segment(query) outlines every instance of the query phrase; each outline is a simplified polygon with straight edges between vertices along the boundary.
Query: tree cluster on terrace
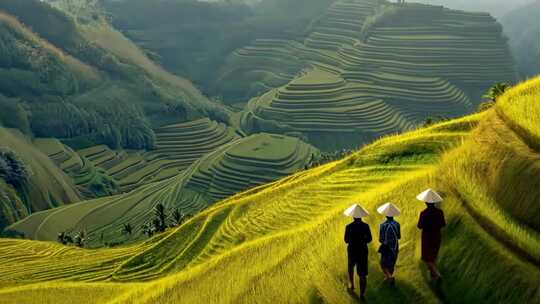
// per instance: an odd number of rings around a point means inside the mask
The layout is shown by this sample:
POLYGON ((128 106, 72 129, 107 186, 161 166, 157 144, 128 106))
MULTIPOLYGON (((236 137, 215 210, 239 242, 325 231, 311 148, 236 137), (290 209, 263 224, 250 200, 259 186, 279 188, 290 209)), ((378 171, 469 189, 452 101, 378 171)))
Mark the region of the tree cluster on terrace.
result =
POLYGON ((332 152, 322 152, 317 155, 313 154, 304 169, 309 169, 317 167, 321 165, 342 159, 354 153, 358 149, 343 149, 332 152))
POLYGON ((81 248, 85 246, 87 242, 88 241, 86 232, 83 230, 77 231, 73 237, 70 233, 66 232, 62 232, 58 233, 57 237, 57 241, 62 244, 65 245, 74 245, 81 248))
POLYGON ((141 231, 149 237, 152 237, 156 233, 160 233, 165 231, 169 228, 180 226, 190 215, 181 212, 177 207, 171 211, 167 211, 166 207, 160 203, 154 207, 153 212, 153 218, 149 222, 145 223, 141 226, 141 231))

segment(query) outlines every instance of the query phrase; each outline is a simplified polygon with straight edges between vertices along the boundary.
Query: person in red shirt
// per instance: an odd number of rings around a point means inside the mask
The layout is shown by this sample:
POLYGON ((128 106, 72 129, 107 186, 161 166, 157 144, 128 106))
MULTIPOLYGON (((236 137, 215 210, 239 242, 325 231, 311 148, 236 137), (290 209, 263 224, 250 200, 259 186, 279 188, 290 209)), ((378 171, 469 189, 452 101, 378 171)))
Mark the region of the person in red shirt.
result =
POLYGON ((426 203, 427 208, 422 211, 420 215, 417 227, 422 230, 422 238, 421 236, 422 244, 422 259, 427 266, 431 274, 432 279, 436 281, 441 278, 441 275, 437 268, 436 262, 441 244, 441 230, 446 224, 443 211, 435 206, 435 203, 443 202, 441 196, 433 190, 428 189, 417 196, 417 199, 426 203))

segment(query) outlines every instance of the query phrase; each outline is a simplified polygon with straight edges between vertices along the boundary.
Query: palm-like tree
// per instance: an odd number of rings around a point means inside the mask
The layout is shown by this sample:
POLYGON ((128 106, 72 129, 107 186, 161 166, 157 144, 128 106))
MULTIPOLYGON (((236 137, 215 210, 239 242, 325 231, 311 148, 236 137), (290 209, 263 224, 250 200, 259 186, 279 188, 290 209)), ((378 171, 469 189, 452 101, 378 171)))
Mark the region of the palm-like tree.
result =
POLYGON ((165 206, 160 203, 156 205, 154 209, 154 213, 156 217, 154 221, 154 225, 157 231, 161 232, 165 231, 166 227, 166 218, 167 218, 165 206))
POLYGON ((486 92, 482 97, 491 101, 492 102, 496 102, 498 98, 506 92, 510 87, 511 86, 506 83, 497 83, 486 92))
POLYGON ((128 234, 126 235, 131 236, 133 230, 131 224, 129 223, 125 224, 124 224, 122 228, 122 234, 128 234))
POLYGON ((175 209, 172 214, 173 221, 175 226, 178 226, 182 224, 185 218, 185 216, 181 211, 180 213, 179 209, 175 209))

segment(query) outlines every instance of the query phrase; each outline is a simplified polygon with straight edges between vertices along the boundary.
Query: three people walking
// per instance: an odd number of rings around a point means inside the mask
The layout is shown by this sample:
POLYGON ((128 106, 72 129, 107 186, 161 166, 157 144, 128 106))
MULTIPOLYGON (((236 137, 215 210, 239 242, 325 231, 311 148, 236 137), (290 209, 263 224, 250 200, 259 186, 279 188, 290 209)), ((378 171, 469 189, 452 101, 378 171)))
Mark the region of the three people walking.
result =
MULTIPOLYGON (((368 266, 368 245, 372 240, 371 232, 368 224, 361 220, 369 215, 368 211, 356 203, 346 210, 343 214, 354 218, 353 222, 347 225, 345 231, 345 241, 348 245, 347 249, 348 259, 349 288, 354 290, 354 272, 355 266, 360 280, 360 296, 364 301, 367 284, 368 266)), ((444 213, 434 205, 442 201, 442 197, 430 188, 417 196, 418 200, 426 203, 427 208, 421 212, 417 227, 422 230, 422 259, 426 264, 433 280, 439 280, 441 276, 436 266, 436 262, 441 242, 441 235, 440 231, 445 225, 444 213)), ((400 210, 392 203, 387 203, 377 208, 378 212, 387 218, 379 227, 379 238, 380 246, 378 251, 381 255, 380 264, 386 283, 395 284, 394 273, 399 251, 399 241, 401 237, 400 224, 393 218, 401 214, 400 210)))

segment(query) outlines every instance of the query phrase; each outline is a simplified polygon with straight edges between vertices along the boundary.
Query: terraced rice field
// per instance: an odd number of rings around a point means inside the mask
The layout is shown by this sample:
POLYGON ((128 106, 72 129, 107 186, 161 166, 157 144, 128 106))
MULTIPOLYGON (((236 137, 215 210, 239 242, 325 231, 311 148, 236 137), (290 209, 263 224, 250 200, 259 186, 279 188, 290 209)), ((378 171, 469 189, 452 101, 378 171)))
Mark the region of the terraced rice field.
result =
MULTIPOLYGON (((44 258, 33 266, 29 265, 26 272, 12 273, 7 281, 5 276, 0 276, 0 287, 10 281, 25 282, 38 282, 42 280, 99 281, 144 281, 161 277, 167 274, 194 267, 237 247, 242 244, 285 231, 297 229, 310 222, 319 215, 334 209, 339 202, 345 202, 384 184, 391 183, 397 178, 429 171, 435 160, 437 151, 454 147, 465 138, 478 121, 478 116, 441 127, 404 136, 399 139, 403 144, 396 148, 396 139, 389 138, 366 148, 352 160, 330 164, 294 175, 273 184, 267 184, 273 178, 260 171, 265 169, 275 176, 286 173, 287 164, 298 160, 294 155, 308 152, 310 147, 295 139, 272 135, 253 136, 244 141, 208 157, 222 158, 213 165, 201 168, 186 185, 186 189, 216 190, 221 183, 232 182, 228 179, 241 177, 259 179, 262 187, 231 197, 204 211, 180 227, 140 244, 116 249, 85 250, 61 246, 51 243, 36 243, 37 248, 31 247, 32 255, 37 254, 44 258), (417 145, 426 146, 426 155, 418 155, 418 159, 392 161, 383 164, 379 161, 399 151, 410 149, 417 145), (218 170, 215 176, 204 176, 219 166, 234 168, 235 176, 222 175, 225 170, 218 170), (78 266, 67 263, 61 266, 62 259, 79 255, 78 266), (58 265, 57 271, 47 273, 40 270, 46 264, 58 265), (279 141, 270 147, 266 144, 275 137, 279 141), (215 185, 201 185, 211 182, 215 185), (274 197, 270 201, 268 195, 274 197)), ((70 219, 65 226, 76 225, 82 221, 93 223, 112 213, 112 209, 120 209, 117 202, 103 198, 98 200, 81 203, 41 214, 48 214, 37 231, 37 238, 47 239, 55 235, 52 230, 49 237, 43 234, 50 227, 61 219, 70 219), (90 220, 86 214, 94 214, 90 220)), ((0 260, 12 260, 14 252, 8 248, 19 248, 19 262, 31 257, 29 253, 15 241, 5 242, 5 250, 0 252, 0 260)), ((159 189, 172 188, 170 183, 165 186, 142 190, 151 195, 159 189)), ((133 205, 125 208, 124 217, 131 217, 131 210, 140 206, 133 205)), ((94 235, 92 226, 86 226, 90 235, 94 235)), ((26 220, 30 222, 37 216, 31 216, 26 220)), ((14 264, 5 269, 18 267, 14 264)), ((118 201, 129 199, 119 197, 118 201)), ((112 236, 105 234, 107 240, 112 236)))
POLYGON ((471 106, 469 100, 460 90, 441 79, 432 79, 416 77, 405 77, 399 78, 392 74, 369 75, 370 81, 345 80, 338 75, 315 68, 283 87, 269 92, 251 101, 241 120, 242 127, 250 132, 269 131, 279 133, 283 133, 300 131, 308 136, 310 142, 321 148, 330 150, 340 148, 340 145, 355 144, 372 140, 384 134, 396 133, 403 130, 411 129, 419 123, 418 117, 427 117, 432 113, 444 113, 454 116, 460 113, 459 109, 465 109, 471 106), (399 86, 403 84, 407 84, 407 89, 399 86))
POLYGON ((410 129, 421 124, 429 117, 456 117, 473 111, 480 101, 480 94, 497 81, 513 81, 516 76, 512 59, 506 41, 496 20, 487 14, 461 12, 433 6, 415 4, 378 6, 376 1, 356 0, 352 1, 336 1, 321 18, 309 28, 310 33, 303 43, 280 40, 257 41, 251 46, 238 50, 237 54, 248 54, 250 59, 242 63, 255 68, 257 58, 272 58, 273 54, 285 53, 303 62, 306 67, 286 84, 267 85, 267 92, 251 100, 245 109, 240 125, 248 133, 263 131, 284 133, 301 132, 308 138, 309 142, 324 150, 333 150, 351 146, 350 142, 367 142, 382 135, 410 129), (337 142, 330 144, 332 138, 337 138, 337 142))
MULTIPOLYGON (((377 243, 370 245, 368 300, 378 303, 400 303, 404 302, 439 303, 450 297, 468 303, 484 301, 514 303, 535 302, 539 301, 540 238, 534 228, 526 223, 538 216, 538 209, 533 206, 540 193, 534 185, 538 171, 538 151, 533 150, 497 112, 506 113, 506 108, 490 111, 397 136, 383 138, 344 160, 299 173, 219 202, 178 227, 143 243, 115 249, 77 249, 54 244, 19 240, 0 240, 0 295, 11 302, 39 295, 41 301, 57 301, 61 290, 67 302, 78 297, 65 291, 84 291, 85 286, 95 288, 94 297, 117 303, 224 303, 252 302, 267 298, 274 302, 308 302, 312 300, 335 303, 354 303, 358 300, 346 290, 346 261, 343 228, 348 221, 341 212, 354 201, 360 203, 372 213, 366 220, 376 236, 378 223, 383 220, 374 211, 383 202, 392 201, 401 208, 402 239, 397 267, 397 286, 392 288, 387 287, 378 268, 377 243), (420 264, 419 233, 416 227, 417 215, 425 207, 413 197, 427 186, 438 188, 445 200, 442 205, 448 224, 443 233, 440 268, 446 279, 438 286, 432 286, 420 264), (47 290, 41 289, 53 283, 38 283, 55 279, 57 285, 47 290), (517 188, 522 195, 511 195, 517 188)), ((266 151, 280 160, 288 154, 287 149, 273 147, 266 151)), ((261 139, 239 150, 262 147, 269 138, 261 139)), ((239 157, 238 152, 233 149, 221 155, 225 159, 239 157)), ((511 107, 524 106, 513 103, 511 107)))
MULTIPOLYGON (((196 213, 217 201, 248 189, 264 184, 305 169, 310 160, 317 154, 318 150, 296 138, 267 134, 258 134, 221 144, 218 149, 202 157, 182 172, 164 180, 143 185, 125 194, 88 201, 36 214, 9 228, 20 231, 33 238, 41 240, 55 240, 59 231, 88 231, 91 246, 102 246, 104 241, 126 241, 130 242, 143 238, 142 225, 152 219, 153 207, 159 203, 164 204, 170 212, 174 207, 186 214, 196 213), (122 225, 129 222, 134 228, 133 236, 128 239, 120 233, 122 225)), ((110 151, 98 147, 85 150, 85 155, 96 160, 108 159, 103 151, 110 151)), ((173 132, 174 127, 167 127, 162 133, 173 132)), ((111 167, 110 171, 114 169, 119 165, 111 167)))
POLYGON ((298 48, 301 47, 301 43, 283 39, 259 39, 252 44, 236 51, 228 57, 225 63, 218 72, 214 90, 219 91, 225 96, 229 96, 234 95, 246 98, 259 95, 267 90, 287 84, 289 82, 302 72, 306 65, 296 54, 298 48))
POLYGON ((166 179, 179 174, 203 156, 215 150, 225 144, 235 140, 241 136, 232 129, 224 125, 206 118, 190 122, 165 126, 155 130, 157 138, 155 148, 150 151, 139 151, 113 150, 104 145, 95 146, 80 150, 74 151, 54 139, 36 139, 36 144, 65 171, 74 177, 81 189, 87 187, 96 177, 96 171, 109 176, 117 182, 121 192, 127 192, 145 184, 166 179))

